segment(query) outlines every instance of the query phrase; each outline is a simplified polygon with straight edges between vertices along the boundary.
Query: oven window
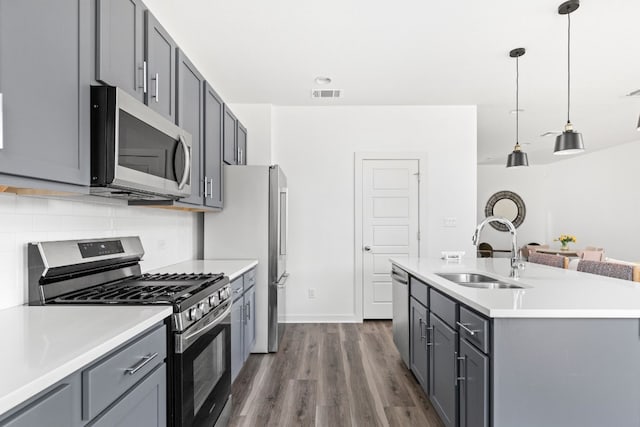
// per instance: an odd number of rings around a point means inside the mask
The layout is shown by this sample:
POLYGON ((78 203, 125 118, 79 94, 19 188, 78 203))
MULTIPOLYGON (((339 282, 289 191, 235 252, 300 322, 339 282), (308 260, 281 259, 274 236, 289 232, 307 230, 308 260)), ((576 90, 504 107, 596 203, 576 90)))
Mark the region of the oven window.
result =
POLYGON ((224 374, 226 367, 225 353, 226 329, 219 333, 216 337, 195 359, 193 364, 194 404, 194 416, 198 412, 209 396, 218 382, 224 374))

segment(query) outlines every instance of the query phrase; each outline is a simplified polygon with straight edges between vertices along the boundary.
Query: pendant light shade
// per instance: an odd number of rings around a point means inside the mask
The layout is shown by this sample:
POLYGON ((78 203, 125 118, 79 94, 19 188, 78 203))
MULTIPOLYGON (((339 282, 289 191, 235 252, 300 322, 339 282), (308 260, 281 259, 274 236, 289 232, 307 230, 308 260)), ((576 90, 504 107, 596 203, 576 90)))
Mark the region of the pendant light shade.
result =
POLYGON ((567 155, 576 154, 584 151, 584 146, 581 134, 573 131, 573 126, 570 120, 570 85, 571 81, 570 76, 570 48, 571 22, 570 17, 571 13, 578 9, 580 5, 579 0, 568 0, 561 4, 558 9, 558 13, 562 15, 567 15, 568 21, 567 56, 567 121, 564 132, 556 138, 554 150, 554 155, 567 155))
POLYGON ((525 48, 517 48, 510 51, 509 56, 516 59, 516 136, 516 144, 512 153, 511 152, 508 156, 506 168, 516 167, 529 166, 527 154, 521 150, 521 147, 519 143, 519 74, 519 58, 526 53, 525 48))

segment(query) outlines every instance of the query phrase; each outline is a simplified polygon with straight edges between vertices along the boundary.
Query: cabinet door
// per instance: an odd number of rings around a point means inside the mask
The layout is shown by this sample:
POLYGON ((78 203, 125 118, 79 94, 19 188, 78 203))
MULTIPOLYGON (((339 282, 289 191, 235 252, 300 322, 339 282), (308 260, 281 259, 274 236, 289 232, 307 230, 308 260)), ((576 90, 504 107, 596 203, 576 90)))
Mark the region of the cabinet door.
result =
POLYGON ((222 100, 209 84, 205 82, 204 105, 204 111, 205 115, 204 124, 204 142, 203 146, 204 158, 204 177, 208 186, 207 195, 204 200, 205 206, 223 208, 223 171, 222 167, 223 145, 223 127, 224 105, 222 100))
POLYGON ((233 382, 237 376, 244 362, 244 304, 241 296, 239 299, 233 302, 231 314, 231 381, 233 382))
POLYGON ((244 345, 244 361, 248 358, 252 350, 256 340, 255 333, 256 328, 255 321, 255 285, 245 292, 244 299, 245 312, 244 345))
POLYGON ((247 131, 245 127, 238 121, 237 138, 237 149, 238 165, 246 165, 246 157, 247 135, 247 131))
POLYGON ((42 0, 22 1, 0 0, 0 92, 2 96, 0 110, 4 129, 0 142, 0 173, 86 186, 89 185, 90 162, 89 157, 90 131, 90 27, 91 17, 89 0, 42 0))
POLYGON ((428 310, 411 296, 410 301, 410 321, 411 329, 410 352, 411 368, 426 394, 428 391, 428 359, 427 340, 429 335, 427 330, 428 326, 428 310))
POLYGON ((144 43, 144 4, 139 0, 97 0, 96 54, 96 79, 112 86, 118 86, 140 101, 144 103, 144 43))
POLYGON ((203 133, 204 107, 203 96, 204 78, 184 54, 178 49, 177 56, 177 85, 176 89, 177 97, 177 125, 191 134, 192 138, 191 161, 191 196, 181 199, 182 202, 198 205, 203 205, 204 185, 203 170, 201 153, 203 152, 203 133))
POLYGON ((75 425, 75 415, 73 410, 76 406, 73 401, 75 397, 72 389, 72 385, 62 383, 51 391, 19 411, 15 414, 7 419, 0 421, 0 426, 7 427, 30 427, 37 426, 60 427, 67 427, 75 425))
POLYGON ((461 427, 489 427, 489 404, 488 400, 489 392, 489 380, 488 376, 489 364, 489 358, 471 345, 466 340, 460 339, 460 358, 461 356, 460 376, 462 379, 459 384, 460 424, 461 427))
POLYGON ((166 396, 166 365, 163 363, 152 373, 139 383, 119 400, 116 404, 111 407, 91 424, 94 427, 108 427, 112 426, 125 427, 162 427, 166 426, 167 417, 166 396))
POLYGON ((176 63, 175 58, 177 45, 152 14, 146 10, 145 33, 145 54, 148 69, 146 102, 150 107, 164 116, 172 122, 175 122, 175 74, 176 63))
POLYGON ((456 351, 457 333, 432 313, 430 315, 430 323, 433 327, 432 336, 433 343, 430 358, 430 370, 429 393, 431 402, 446 426, 453 427, 457 426, 457 355, 456 351))
POLYGON ((237 119, 225 104, 224 111, 224 162, 233 165, 237 164, 237 119))

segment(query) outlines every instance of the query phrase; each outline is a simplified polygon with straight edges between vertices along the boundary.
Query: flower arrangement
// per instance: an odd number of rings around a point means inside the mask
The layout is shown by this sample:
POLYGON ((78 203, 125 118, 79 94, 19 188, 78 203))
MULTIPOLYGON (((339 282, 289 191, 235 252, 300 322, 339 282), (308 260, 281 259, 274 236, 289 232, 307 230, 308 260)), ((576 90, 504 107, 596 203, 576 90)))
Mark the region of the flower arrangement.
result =
POLYGON ((561 244, 561 248, 563 249, 567 249, 568 247, 568 243, 575 243, 577 240, 575 236, 566 234, 562 234, 557 238, 553 240, 555 241, 559 241, 561 244))

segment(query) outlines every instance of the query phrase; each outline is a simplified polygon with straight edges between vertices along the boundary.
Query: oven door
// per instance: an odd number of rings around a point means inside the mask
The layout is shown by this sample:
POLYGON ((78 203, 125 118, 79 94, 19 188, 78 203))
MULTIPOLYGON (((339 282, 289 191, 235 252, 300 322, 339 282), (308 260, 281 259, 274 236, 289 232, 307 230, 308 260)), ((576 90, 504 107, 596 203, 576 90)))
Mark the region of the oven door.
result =
POLYGON ((230 317, 231 301, 219 307, 181 334, 175 334, 174 374, 175 406, 174 410, 176 426, 209 427, 214 425, 230 395, 231 387, 231 336, 230 332, 231 324, 230 317))

